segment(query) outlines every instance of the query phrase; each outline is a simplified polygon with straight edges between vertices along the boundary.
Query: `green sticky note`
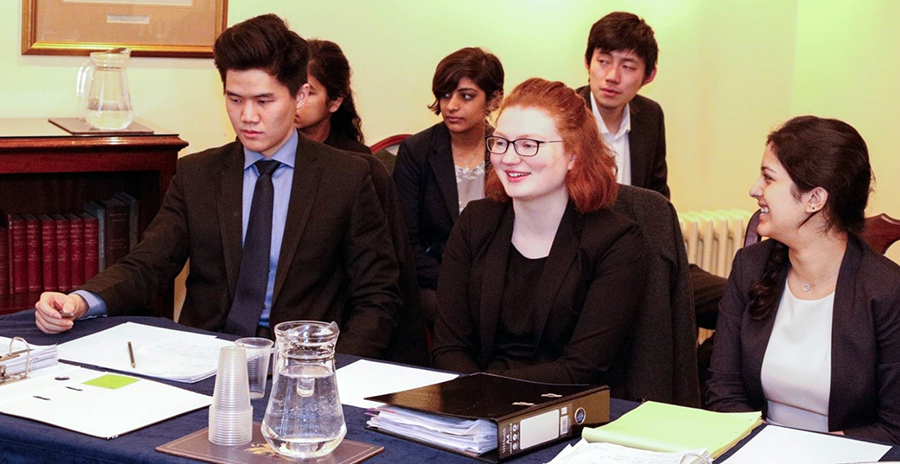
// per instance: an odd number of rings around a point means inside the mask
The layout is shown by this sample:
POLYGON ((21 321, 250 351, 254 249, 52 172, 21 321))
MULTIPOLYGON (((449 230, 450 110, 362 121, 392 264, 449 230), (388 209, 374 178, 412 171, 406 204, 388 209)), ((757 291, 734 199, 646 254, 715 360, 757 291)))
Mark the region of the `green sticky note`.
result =
POLYGON ((83 384, 97 387, 110 389, 114 390, 131 384, 139 381, 139 379, 125 376, 111 374, 107 374, 85 382, 83 384))

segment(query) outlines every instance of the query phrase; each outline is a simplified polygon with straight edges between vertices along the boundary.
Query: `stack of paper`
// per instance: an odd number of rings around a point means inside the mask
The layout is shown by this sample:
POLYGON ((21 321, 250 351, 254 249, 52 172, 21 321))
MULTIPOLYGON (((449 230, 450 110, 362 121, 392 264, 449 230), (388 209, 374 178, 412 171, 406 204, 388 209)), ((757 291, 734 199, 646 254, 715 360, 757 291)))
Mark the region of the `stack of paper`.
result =
POLYGON ((220 347, 232 345, 231 341, 219 339, 214 336, 167 329, 129 322, 59 345, 59 359, 157 378, 188 383, 193 383, 210 377, 216 373, 220 347), (129 354, 129 341, 133 350, 134 367, 129 354))
POLYGON ((493 450, 497 447, 497 427, 493 422, 486 420, 466 420, 418 412, 402 408, 390 406, 378 408, 377 414, 371 417, 366 424, 390 433, 463 452, 469 452, 480 454, 493 450))
POLYGON ((710 464, 712 460, 709 455, 702 450, 697 450, 693 452, 675 452, 669 453, 641 450, 608 443, 591 443, 581 440, 573 446, 568 445, 552 460, 547 464, 633 464, 637 463, 646 464, 710 464))
POLYGON ((764 462, 768 464, 825 464, 848 463, 864 464, 863 461, 873 463, 880 460, 890 449, 888 445, 866 442, 828 434, 805 431, 776 426, 768 425, 726 460, 724 464, 754 464, 764 462))
POLYGON ((211 402, 211 397, 158 382, 124 375, 101 372, 64 364, 60 364, 36 372, 28 379, 4 385, 0 397, 0 413, 26 418, 97 437, 109 439, 190 411, 208 406, 211 402))
POLYGON ((762 423, 760 412, 742 413, 720 413, 698 409, 653 402, 646 402, 612 422, 601 427, 584 429, 581 436, 590 442, 608 442, 640 449, 664 452, 688 452, 700 449, 707 450, 713 458, 720 456, 762 423))
POLYGON ((365 398, 439 383, 457 378, 457 374, 436 371, 367 360, 359 360, 351 364, 338 369, 336 373, 338 382, 339 396, 342 404, 355 406, 363 409, 376 408, 384 404, 367 400, 365 398))
POLYGON ((58 351, 56 345, 45 346, 29 345, 27 349, 25 344, 17 340, 10 345, 11 339, 0 336, 0 365, 5 366, 5 374, 8 376, 19 374, 26 370, 26 364, 28 364, 27 370, 32 371, 58 364, 58 351))

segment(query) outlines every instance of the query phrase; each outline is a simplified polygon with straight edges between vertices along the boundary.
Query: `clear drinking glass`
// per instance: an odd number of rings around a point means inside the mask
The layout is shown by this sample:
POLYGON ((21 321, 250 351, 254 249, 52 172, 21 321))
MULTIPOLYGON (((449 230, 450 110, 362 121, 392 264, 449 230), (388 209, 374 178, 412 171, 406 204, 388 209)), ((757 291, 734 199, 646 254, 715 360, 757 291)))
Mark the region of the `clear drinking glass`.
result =
POLYGON ((333 451, 340 443, 347 432, 337 388, 334 364, 334 350, 339 333, 338 324, 313 321, 291 321, 279 324, 275 327, 276 349, 273 371, 273 385, 261 430, 263 436, 277 453, 292 458, 306 458, 323 456, 333 451))

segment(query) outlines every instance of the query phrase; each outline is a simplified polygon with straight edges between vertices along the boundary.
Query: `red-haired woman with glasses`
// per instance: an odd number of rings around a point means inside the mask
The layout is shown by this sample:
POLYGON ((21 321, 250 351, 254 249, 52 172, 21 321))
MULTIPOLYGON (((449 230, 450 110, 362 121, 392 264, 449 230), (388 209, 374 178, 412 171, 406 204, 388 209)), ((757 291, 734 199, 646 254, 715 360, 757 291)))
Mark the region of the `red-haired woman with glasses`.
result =
POLYGON ((595 121, 576 93, 561 83, 531 78, 518 86, 502 105, 494 134, 485 138, 492 166, 486 185, 486 199, 471 203, 462 213, 447 242, 438 287, 439 308, 435 323, 434 363, 437 367, 466 373, 484 371, 525 379, 545 382, 609 384, 615 396, 624 396, 625 366, 650 259, 645 241, 636 223, 612 210, 617 191, 614 160, 601 140, 595 121))

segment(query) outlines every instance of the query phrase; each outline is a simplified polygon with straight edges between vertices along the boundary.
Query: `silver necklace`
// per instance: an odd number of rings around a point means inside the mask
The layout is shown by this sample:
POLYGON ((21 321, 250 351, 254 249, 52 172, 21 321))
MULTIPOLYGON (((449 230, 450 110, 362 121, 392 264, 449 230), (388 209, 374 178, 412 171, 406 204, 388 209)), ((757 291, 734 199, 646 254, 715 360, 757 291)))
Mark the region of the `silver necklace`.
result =
POLYGON ((818 282, 814 283, 809 283, 805 282, 800 278, 799 274, 795 271, 793 273, 795 277, 800 283, 803 291, 808 292, 814 287, 823 283, 827 281, 839 272, 840 268, 839 268, 818 282))

